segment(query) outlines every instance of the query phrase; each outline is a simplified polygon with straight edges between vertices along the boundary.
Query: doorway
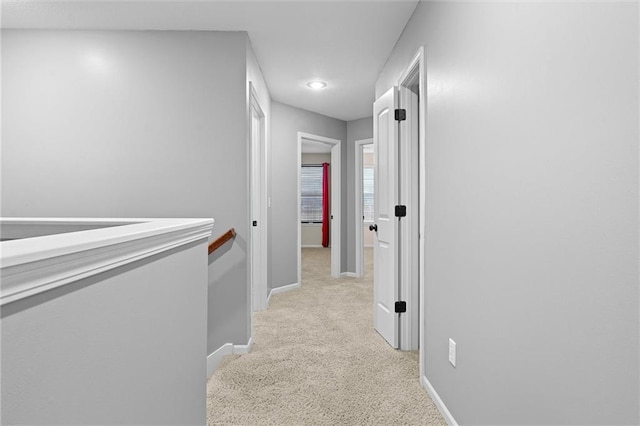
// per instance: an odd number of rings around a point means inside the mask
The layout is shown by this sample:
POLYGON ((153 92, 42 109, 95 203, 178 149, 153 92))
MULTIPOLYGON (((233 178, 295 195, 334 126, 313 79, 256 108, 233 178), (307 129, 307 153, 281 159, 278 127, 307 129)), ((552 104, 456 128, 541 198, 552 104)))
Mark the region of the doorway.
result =
POLYGON ((373 211, 374 191, 374 170, 373 166, 374 152, 373 138, 355 141, 356 156, 355 161, 355 234, 356 261, 355 276, 360 277, 364 275, 364 263, 365 252, 373 247, 373 231, 369 228, 374 222, 373 211))
POLYGON ((266 310, 267 302, 267 181, 266 160, 267 156, 265 115, 259 103, 254 86, 250 82, 250 99, 249 110, 250 116, 249 125, 250 145, 249 149, 250 163, 250 185, 249 198, 251 227, 250 238, 250 270, 251 312, 266 310))
POLYGON ((376 265, 374 277, 374 327, 391 346, 403 350, 419 350, 420 374, 422 378, 424 362, 423 356, 424 340, 424 283, 425 187, 424 66, 424 49, 420 48, 398 81, 396 86, 391 88, 374 102, 374 140, 376 152, 375 227, 374 253, 376 265))
POLYGON ((419 135, 420 131, 419 118, 419 99, 420 81, 419 66, 410 66, 407 74, 399 83, 399 102, 400 108, 406 110, 406 120, 400 127, 400 137, 399 158, 401 166, 399 175, 400 185, 400 197, 407 210, 407 216, 403 218, 404 222, 400 228, 400 245, 401 260, 399 266, 401 270, 400 289, 401 300, 406 300, 407 306, 405 314, 400 316, 400 348, 404 350, 419 350, 420 315, 419 311, 420 303, 420 252, 419 231, 421 222, 419 193, 420 185, 420 169, 419 164, 420 150, 419 135))
POLYGON ((425 343, 424 312, 424 293, 425 272, 424 255, 425 251, 426 185, 425 114, 425 80, 424 47, 420 47, 398 81, 399 95, 399 107, 406 110, 406 120, 400 128, 400 138, 403 142, 400 148, 400 160, 403 164, 400 175, 401 189, 401 196, 407 203, 407 219, 400 233, 401 242, 400 247, 401 252, 406 254, 401 261, 402 278, 400 282, 400 296, 407 299, 407 313, 400 316, 400 348, 404 350, 419 350, 419 371, 421 382, 424 372, 424 347, 425 343))
POLYGON ((401 291, 412 299, 407 305, 407 315, 401 316, 400 323, 400 331, 411 350, 419 349, 419 380, 421 384, 439 406, 441 400, 427 379, 425 372, 425 346, 427 338, 425 324, 426 279, 425 251, 426 245, 426 171, 426 84, 425 47, 420 46, 398 81, 400 92, 400 108, 406 109, 406 114, 409 122, 401 131, 400 138, 408 141, 404 156, 405 160, 412 157, 411 168, 401 175, 401 180, 405 182, 406 195, 414 202, 411 211, 415 213, 415 220, 409 223, 409 238, 403 241, 403 250, 415 250, 415 255, 408 257, 402 267, 410 279, 401 283, 401 291))
POLYGON ((302 203, 301 190, 302 168, 302 150, 303 142, 310 143, 321 144, 325 146, 329 149, 331 169, 330 172, 330 187, 329 238, 331 254, 331 276, 334 278, 339 278, 341 274, 341 199, 341 141, 339 140, 302 132, 298 132, 297 144, 298 154, 298 183, 297 187, 298 197, 298 234, 297 243, 298 253, 298 283, 301 283, 302 279, 301 275, 302 261, 301 253, 302 247, 302 220, 301 207, 302 203))

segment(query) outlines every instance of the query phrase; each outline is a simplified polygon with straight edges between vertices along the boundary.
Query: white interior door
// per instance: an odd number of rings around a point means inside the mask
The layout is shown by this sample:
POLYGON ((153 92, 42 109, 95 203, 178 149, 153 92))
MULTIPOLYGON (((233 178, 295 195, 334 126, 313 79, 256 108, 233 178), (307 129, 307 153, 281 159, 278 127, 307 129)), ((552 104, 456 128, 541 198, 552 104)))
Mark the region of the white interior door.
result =
POLYGON ((399 287, 399 231, 399 222, 395 215, 395 206, 399 204, 398 151, 398 123, 395 119, 395 110, 397 106, 397 89, 395 86, 374 102, 374 130, 375 162, 374 217, 376 230, 374 238, 374 327, 393 348, 398 348, 398 315, 395 311, 395 303, 398 299, 399 287))
POLYGON ((252 105, 251 110, 251 192, 250 200, 251 210, 251 265, 250 269, 252 288, 252 311, 258 311, 264 309, 263 305, 261 290, 264 283, 261 282, 262 260, 261 252, 262 246, 261 226, 265 226, 260 217, 261 206, 260 175, 261 168, 260 157, 262 140, 261 135, 261 118, 259 113, 252 105))

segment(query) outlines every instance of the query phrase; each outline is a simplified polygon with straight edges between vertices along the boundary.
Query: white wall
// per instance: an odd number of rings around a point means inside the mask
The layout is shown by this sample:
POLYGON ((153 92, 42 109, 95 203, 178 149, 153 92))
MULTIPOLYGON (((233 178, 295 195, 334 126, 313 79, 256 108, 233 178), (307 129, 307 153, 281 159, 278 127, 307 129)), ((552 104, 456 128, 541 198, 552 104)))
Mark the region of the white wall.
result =
POLYGON ((420 2, 375 85, 377 97, 394 84, 420 45, 425 45, 427 73, 426 138, 427 215, 426 220, 426 376, 460 424, 638 424, 639 416, 638 208, 639 146, 639 7, 637 2, 476 2, 420 2), (458 363, 455 369, 447 361, 448 337, 457 342, 458 363))
MULTIPOLYGON (((368 139, 373 137, 373 117, 369 117, 351 121, 347 123, 347 189, 348 193, 347 198, 347 218, 348 222, 347 249, 347 271, 355 273, 356 264, 355 252, 356 248, 355 243, 355 210, 357 201, 355 195, 355 157, 356 147, 355 142, 358 140, 368 139)), ((368 227, 364 235, 366 237, 369 232, 368 227)))
POLYGON ((214 238, 233 226, 238 234, 235 241, 210 257, 209 290, 208 353, 226 343, 247 344, 249 334, 247 253, 248 211, 248 144, 246 127, 247 105, 247 77, 259 81, 258 92, 268 111, 268 95, 254 63, 248 59, 246 34, 241 32, 119 31, 54 31, 2 30, 2 216, 141 217, 215 217, 214 238))
MULTIPOLYGON (((335 139, 343 141, 341 157, 346 158, 346 145, 347 129, 346 122, 273 101, 272 106, 271 162, 271 194, 272 204, 269 228, 270 254, 270 288, 275 288, 297 282, 297 217, 299 208, 297 198, 298 163, 297 158, 297 132, 303 132, 335 139)), ((342 180, 342 195, 343 217, 346 217, 347 182, 342 180)), ((342 247, 346 247, 346 221, 342 219, 342 247)), ((343 249, 342 270, 346 265, 346 254, 343 249)), ((342 176, 345 176, 346 162, 341 165, 342 176)))
POLYGON ((322 247, 322 224, 303 223, 301 226, 301 243, 302 247, 322 247))

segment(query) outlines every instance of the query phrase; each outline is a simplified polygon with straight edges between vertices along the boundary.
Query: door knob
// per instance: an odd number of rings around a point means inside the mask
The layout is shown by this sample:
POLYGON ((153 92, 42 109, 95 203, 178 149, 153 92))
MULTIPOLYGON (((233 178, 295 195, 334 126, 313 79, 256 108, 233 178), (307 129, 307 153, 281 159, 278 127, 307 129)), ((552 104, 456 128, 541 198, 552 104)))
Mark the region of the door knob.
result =
POLYGON ((374 231, 377 232, 378 228, 376 224, 371 224, 373 225, 369 225, 369 229, 370 231, 374 231))

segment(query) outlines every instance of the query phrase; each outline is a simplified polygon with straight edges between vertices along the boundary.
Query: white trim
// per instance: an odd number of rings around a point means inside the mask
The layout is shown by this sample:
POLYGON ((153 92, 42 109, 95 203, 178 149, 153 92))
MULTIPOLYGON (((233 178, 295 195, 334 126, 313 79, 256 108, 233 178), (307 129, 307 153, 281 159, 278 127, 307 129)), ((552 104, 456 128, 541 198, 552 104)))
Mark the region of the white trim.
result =
POLYGON ((323 143, 331 145, 335 145, 342 141, 335 139, 317 135, 304 132, 298 132, 298 135, 299 139, 305 139, 309 140, 323 143))
POLYGON ((253 337, 251 337, 246 345, 235 345, 231 343, 227 343, 223 345, 211 354, 207 356, 207 378, 209 379, 213 374, 217 368, 220 362, 224 356, 233 354, 242 355, 250 353, 252 348, 253 342, 253 337))
MULTIPOLYGON (((373 138, 367 138, 369 139, 357 140, 355 142, 355 194, 354 198, 355 206, 355 214, 354 218, 355 224, 355 256, 356 262, 355 269, 355 276, 359 277, 363 276, 364 262, 364 254, 362 248, 364 247, 363 228, 365 222, 362 218, 362 194, 363 190, 362 185, 362 162, 363 158, 362 154, 362 150, 365 145, 373 144, 374 142, 373 138)), ((368 221, 372 223, 375 221, 368 221)))
MULTIPOLYGON (((405 300, 407 304, 406 314, 400 316, 400 350, 418 350, 419 346, 419 241, 418 237, 419 229, 419 173, 418 154, 419 148, 418 97, 405 86, 401 85, 398 88, 400 108, 406 109, 406 119, 400 127, 400 144, 399 151, 400 171, 399 175, 400 183, 400 196, 401 204, 406 205, 407 215, 400 223, 400 236, 399 240, 401 256, 399 267, 401 272, 399 300, 405 300)), ((418 77, 415 72, 413 76, 418 77)))
MULTIPOLYGON (((426 283, 425 285, 426 270, 424 254, 425 254, 426 228, 425 220, 426 216, 426 125, 425 117, 426 101, 425 48, 421 46, 417 50, 398 80, 398 86, 405 86, 415 79, 417 74, 419 87, 418 100, 419 105, 418 112, 418 126, 419 130, 418 137, 418 177, 419 185, 418 202, 419 206, 418 245, 419 249, 418 258, 418 289, 411 287, 408 295, 418 295, 418 315, 411 315, 401 316, 400 329, 418 327, 419 365, 419 376, 424 375, 426 331, 425 323, 426 319, 425 308, 426 283), (410 320, 417 321, 417 324, 413 323, 409 324, 410 320)), ((416 231, 411 231, 414 236, 416 231)))
POLYGON ((246 345, 233 345, 233 354, 243 355, 246 354, 250 353, 252 348, 253 342, 253 337, 251 337, 246 345))
POLYGON ((359 277, 356 273, 352 272, 343 272, 342 274, 341 272, 341 277, 346 277, 357 278, 359 277))
POLYGON ((427 148, 426 143, 426 112, 427 98, 425 54, 425 49, 422 45, 416 54, 419 62, 419 163, 419 217, 421 218, 419 226, 419 335, 419 374, 426 375, 425 368, 425 348, 427 338, 426 333, 426 309, 425 305, 426 291, 426 266, 425 262, 426 246, 426 155, 427 148))
POLYGON ((233 344, 229 343, 223 345, 218 349, 209 355, 207 357, 207 378, 211 377, 217 368, 220 362, 224 356, 234 354, 234 349, 233 344))
POLYGON ((249 145, 248 153, 249 175, 249 201, 249 221, 258 220, 258 241, 253 242, 253 227, 249 227, 249 239, 252 250, 248 251, 250 268, 249 279, 249 294, 252 309, 249 313, 249 323, 252 324, 251 312, 265 310, 267 305, 266 300, 268 296, 267 281, 268 246, 267 191, 267 153, 266 116, 258 100, 257 92, 253 83, 249 81, 249 91, 248 114, 247 120, 249 145), (260 122, 260 146, 255 149, 253 141, 253 128, 252 109, 255 110, 260 122), (253 187, 253 170, 258 172, 258 188, 253 187), (253 197, 257 198, 259 208, 258 212, 253 212, 253 197), (254 243, 258 246, 254 251, 259 253, 257 261, 253 259, 254 243))
POLYGON ((443 417, 449 426, 458 426, 458 424, 438 394, 435 389, 429 381, 424 375, 420 375, 420 382, 427 392, 443 417))
POLYGON ((302 265, 301 250, 302 246, 301 229, 302 225, 300 208, 301 202, 301 152, 302 139, 310 140, 332 145, 331 154, 331 212, 333 219, 331 222, 331 272, 333 278, 339 278, 341 270, 341 190, 341 141, 336 139, 311 134, 303 132, 297 132, 297 164, 298 170, 297 177, 297 209, 298 213, 297 240, 297 248, 298 284, 302 283, 302 265))
POLYGON ((297 288, 301 288, 300 283, 294 283, 274 288, 272 288, 269 294, 268 299, 270 299, 273 295, 285 292, 296 289, 297 288))
POLYGON ((302 245, 301 248, 323 248, 323 246, 321 245, 310 245, 306 244, 308 245, 302 245))
POLYGON ((342 192, 341 149, 341 143, 339 142, 331 148, 331 164, 335 165, 331 167, 330 176, 331 180, 330 207, 330 240, 331 274, 333 278, 339 278, 341 271, 341 251, 342 231, 341 196, 342 192))
POLYGON ((0 243, 2 255, 1 263, 0 305, 2 305, 74 282, 196 241, 206 244, 213 228, 213 219, 68 219, 64 220, 47 218, 2 218, 2 227, 23 226, 30 224, 63 223, 70 228, 95 224, 104 224, 119 225, 83 231, 12 240, 0 243))

